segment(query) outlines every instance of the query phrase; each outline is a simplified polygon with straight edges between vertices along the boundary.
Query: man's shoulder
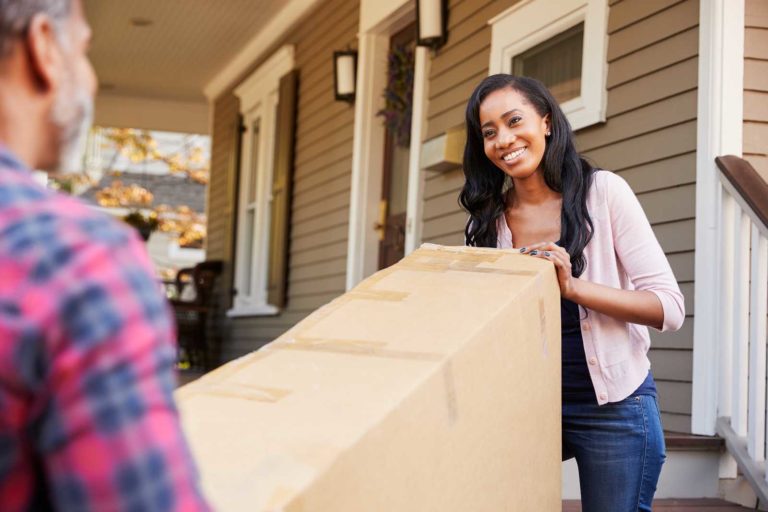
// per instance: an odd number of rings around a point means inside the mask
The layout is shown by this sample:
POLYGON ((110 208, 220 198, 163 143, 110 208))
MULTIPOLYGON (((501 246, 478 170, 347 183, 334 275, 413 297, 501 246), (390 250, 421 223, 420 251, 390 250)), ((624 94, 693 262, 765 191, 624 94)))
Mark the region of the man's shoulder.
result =
POLYGON ((5 187, 7 200, 0 204, 0 260, 25 272, 30 279, 46 281, 55 272, 60 272, 79 255, 87 251, 97 251, 119 255, 120 251, 136 244, 136 236, 131 229, 108 215, 89 206, 78 199, 48 190, 43 187, 36 188, 28 185, 5 187), (16 199, 11 200, 11 189, 16 199))

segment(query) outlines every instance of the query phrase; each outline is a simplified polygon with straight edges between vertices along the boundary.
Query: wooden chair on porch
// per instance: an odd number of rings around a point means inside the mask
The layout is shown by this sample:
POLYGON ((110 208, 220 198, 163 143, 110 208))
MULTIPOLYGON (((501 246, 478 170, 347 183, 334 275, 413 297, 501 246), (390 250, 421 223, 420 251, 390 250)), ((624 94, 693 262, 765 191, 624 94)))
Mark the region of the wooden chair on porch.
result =
POLYGON ((206 371, 212 368, 213 361, 212 354, 213 348, 209 342, 208 331, 210 322, 216 308, 214 288, 217 277, 221 274, 223 266, 222 260, 211 260, 202 262, 191 268, 185 268, 178 271, 175 283, 179 298, 170 301, 174 310, 177 324, 180 364, 188 363, 191 368, 206 371), (194 291, 194 297, 184 300, 183 295, 186 286, 192 286, 194 291))

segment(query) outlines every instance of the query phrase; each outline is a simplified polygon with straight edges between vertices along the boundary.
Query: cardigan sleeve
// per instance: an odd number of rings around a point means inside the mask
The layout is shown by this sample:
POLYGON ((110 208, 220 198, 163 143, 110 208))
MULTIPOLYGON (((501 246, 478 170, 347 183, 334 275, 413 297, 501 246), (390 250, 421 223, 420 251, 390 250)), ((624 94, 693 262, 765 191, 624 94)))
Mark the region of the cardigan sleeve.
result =
POLYGON ((664 318, 661 331, 677 330, 682 326, 685 316, 684 299, 667 259, 636 196, 624 179, 611 172, 601 172, 603 179, 615 250, 619 260, 636 290, 650 291, 656 294, 662 305, 664 318))

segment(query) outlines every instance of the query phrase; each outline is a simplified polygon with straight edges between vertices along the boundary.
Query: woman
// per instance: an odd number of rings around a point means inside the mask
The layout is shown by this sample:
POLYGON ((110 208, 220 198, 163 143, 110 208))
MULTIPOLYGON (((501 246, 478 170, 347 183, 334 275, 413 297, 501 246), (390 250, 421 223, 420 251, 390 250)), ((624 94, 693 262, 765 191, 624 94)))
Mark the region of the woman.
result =
POLYGON ((561 291, 562 338, 562 435, 563 461, 575 456, 579 471, 583 511, 588 512, 649 511, 665 455, 664 441, 654 382, 647 355, 650 342, 647 325, 661 331, 679 329, 684 319, 684 300, 668 263, 637 200, 625 181, 611 172, 594 169, 575 149, 571 128, 561 109, 543 84, 533 79, 500 74, 487 77, 473 92, 466 110, 467 141, 464 157, 465 182, 459 200, 470 216, 465 232, 467 246, 518 248, 521 253, 553 262, 561 291))

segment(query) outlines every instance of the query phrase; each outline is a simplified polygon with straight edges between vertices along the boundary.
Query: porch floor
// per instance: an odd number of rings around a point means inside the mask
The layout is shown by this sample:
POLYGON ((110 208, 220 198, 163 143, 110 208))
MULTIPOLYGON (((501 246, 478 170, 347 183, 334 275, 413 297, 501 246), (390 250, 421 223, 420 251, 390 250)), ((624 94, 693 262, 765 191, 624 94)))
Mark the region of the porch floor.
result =
MULTIPOLYGON (((718 499, 660 499, 654 501, 653 508, 654 512, 743 512, 753 510, 718 499)), ((563 512, 581 512, 581 506, 579 501, 575 500, 563 500, 563 512)))

